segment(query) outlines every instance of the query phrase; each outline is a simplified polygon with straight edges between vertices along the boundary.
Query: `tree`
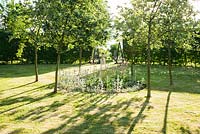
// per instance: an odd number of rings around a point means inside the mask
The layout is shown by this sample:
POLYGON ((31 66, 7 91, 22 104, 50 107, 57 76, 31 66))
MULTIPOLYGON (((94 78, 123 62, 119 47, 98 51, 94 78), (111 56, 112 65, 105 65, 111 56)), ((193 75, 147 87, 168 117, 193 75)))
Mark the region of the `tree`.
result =
POLYGON ((148 16, 147 20, 148 30, 147 45, 147 91, 148 89, 147 94, 147 98, 150 98, 151 96, 151 88, 150 90, 151 85, 149 84, 151 84, 150 79, 151 81, 151 69, 150 71, 151 67, 151 48, 152 34, 152 30, 153 22, 157 14, 160 7, 161 7, 162 1, 156 1, 152 3, 153 4, 150 4, 154 6, 150 7, 150 14, 148 16))
POLYGON ((49 2, 48 0, 44 0, 43 2, 46 3, 45 16, 46 19, 44 32, 45 36, 47 42, 53 46, 56 50, 57 56, 57 63, 55 77, 55 85, 54 90, 55 94, 57 91, 58 77, 58 73, 60 61, 60 56, 63 52, 67 52, 70 49, 79 46, 80 50, 80 64, 81 66, 82 54, 83 48, 85 48, 96 41, 98 41, 96 38, 96 34, 102 32, 102 29, 103 31, 105 27, 100 27, 104 25, 104 21, 100 23, 98 23, 104 19, 100 17, 99 14, 102 10, 97 8, 101 7, 97 4, 102 4, 100 3, 104 1, 92 1, 88 0, 83 2, 83 1, 80 2, 72 0, 66 1, 57 0, 49 2), (98 31, 97 31, 99 27, 102 28, 98 31), (93 5, 96 4, 98 5, 93 5))
POLYGON ((131 67, 131 73, 133 79, 134 72, 133 65, 134 65, 136 61, 136 57, 143 52, 141 50, 144 48, 146 31, 146 26, 144 20, 144 3, 141 3, 141 1, 132 1, 132 8, 122 8, 120 16, 115 20, 115 27, 118 32, 119 36, 121 36, 123 44, 124 58, 128 61, 130 61, 131 67))
MULTIPOLYGON (((189 49, 190 47, 191 35, 191 30, 193 27, 193 21, 192 17, 194 12, 193 12, 192 8, 189 4, 188 1, 178 1, 180 0, 174 1, 166 0, 163 4, 160 10, 160 20, 159 24, 161 25, 160 29, 161 31, 160 32, 162 35, 162 39, 161 39, 164 45, 166 45, 168 50, 168 61, 169 81, 170 86, 173 85, 172 70, 172 48, 176 47, 177 48, 183 48, 185 55, 189 49)), ((185 56, 185 63, 187 63, 186 56, 186 54, 185 56)))
POLYGON ((42 44, 43 31, 42 27, 44 23, 44 17, 45 14, 43 13, 45 9, 45 7, 44 3, 39 0, 38 1, 33 4, 35 5, 29 5, 29 10, 31 11, 27 13, 27 10, 26 12, 29 17, 29 21, 25 24, 28 25, 29 25, 29 30, 26 34, 25 36, 28 37, 28 42, 30 42, 34 47, 34 57, 35 73, 35 81, 38 81, 38 50, 42 44))
POLYGON ((7 30, 12 32, 13 33, 11 39, 13 38, 17 38, 20 39, 20 43, 19 48, 17 54, 18 57, 21 57, 23 53, 24 47, 26 47, 27 42, 33 45, 35 49, 34 52, 35 62, 34 60, 35 68, 35 81, 38 81, 38 55, 37 55, 39 47, 39 43, 41 42, 41 36, 42 26, 43 16, 41 13, 44 8, 41 2, 39 1, 33 4, 29 1, 24 1, 23 3, 19 2, 20 3, 14 3, 16 2, 12 1, 11 2, 7 4, 7 12, 5 16, 5 20, 6 28, 7 30))
POLYGON ((124 12, 122 9, 122 13, 120 18, 118 18, 116 22, 115 21, 116 26, 122 33, 123 38, 125 39, 126 45, 129 44, 129 45, 130 46, 126 47, 128 51, 124 53, 128 54, 128 56, 131 62, 131 70, 133 70, 133 63, 135 55, 139 53, 142 49, 143 44, 148 44, 146 45, 147 55, 147 62, 146 60, 147 68, 147 87, 148 91, 147 93, 147 97, 151 97, 150 83, 150 79, 151 55, 151 43, 153 39, 152 37, 153 33, 152 30, 155 24, 156 17, 158 13, 160 7, 162 3, 162 1, 152 1, 144 0, 146 1, 138 0, 134 0, 136 1, 132 1, 132 9, 130 8, 124 8, 124 12))
POLYGON ((81 69, 83 53, 83 50, 89 48, 87 47, 92 47, 94 48, 98 46, 105 45, 105 43, 109 35, 107 31, 110 24, 109 23, 109 15, 107 10, 106 9, 106 3, 102 0, 97 0, 93 1, 87 0, 86 1, 78 3, 77 6, 79 7, 76 11, 75 9, 76 25, 75 23, 76 27, 75 33, 76 41, 77 46, 79 46, 79 74, 81 73, 81 69))
POLYGON ((73 33, 73 32, 76 28, 76 26, 74 24, 75 21, 74 10, 78 9, 78 6, 76 5, 76 1, 71 0, 67 1, 56 0, 54 1, 43 0, 42 3, 43 1, 46 5, 46 9, 44 11, 45 16, 46 20, 44 28, 44 33, 46 40, 46 42, 52 45, 56 50, 57 56, 56 69, 55 76, 55 80, 54 93, 58 92, 57 91, 58 83, 58 73, 60 61, 60 55, 64 52, 66 52, 69 48, 73 47, 72 43, 74 43, 75 39, 73 33))

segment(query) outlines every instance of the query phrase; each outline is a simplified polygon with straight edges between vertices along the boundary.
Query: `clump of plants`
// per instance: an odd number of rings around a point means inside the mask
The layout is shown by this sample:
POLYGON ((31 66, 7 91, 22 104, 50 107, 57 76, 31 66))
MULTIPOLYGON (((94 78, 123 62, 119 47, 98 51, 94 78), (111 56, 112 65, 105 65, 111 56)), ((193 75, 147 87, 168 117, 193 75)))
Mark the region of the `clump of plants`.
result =
POLYGON ((126 67, 117 67, 119 68, 114 68, 103 70, 87 75, 83 76, 75 75, 73 77, 73 75, 63 78, 62 76, 62 80, 60 82, 60 88, 65 89, 68 91, 73 91, 92 92, 98 92, 96 93, 105 92, 127 92, 141 90, 145 88, 146 86, 145 82, 144 84, 144 79, 140 80, 135 80, 131 74, 130 75, 130 70, 126 67))

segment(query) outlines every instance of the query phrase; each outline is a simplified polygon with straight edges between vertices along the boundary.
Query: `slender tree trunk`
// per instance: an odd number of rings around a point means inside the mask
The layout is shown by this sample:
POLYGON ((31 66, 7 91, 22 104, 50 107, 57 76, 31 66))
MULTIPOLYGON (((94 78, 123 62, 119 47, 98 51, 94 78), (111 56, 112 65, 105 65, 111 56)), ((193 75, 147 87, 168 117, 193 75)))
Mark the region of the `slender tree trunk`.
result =
POLYGON ((60 53, 58 51, 57 56, 57 62, 55 76, 55 82, 54 93, 57 93, 58 81, 58 74, 60 62, 60 53))
POLYGON ((116 64, 118 64, 119 55, 120 43, 118 45, 116 58, 116 64))
POLYGON ((184 53, 184 65, 186 68, 187 64, 187 55, 185 51, 184 53))
POLYGON ((124 63, 124 58, 123 47, 122 49, 123 44, 122 42, 122 46, 120 43, 119 42, 118 50, 121 54, 122 64, 124 63))
POLYGON ((150 90, 151 84, 150 86, 151 82, 150 84, 151 75, 150 77, 151 65, 151 52, 150 48, 151 38, 151 24, 152 26, 151 21, 149 21, 148 28, 148 37, 147 52, 147 98, 150 98, 151 96, 151 88, 150 90))
POLYGON ((198 56, 197 51, 196 49, 195 54, 194 61, 195 69, 197 66, 197 54, 198 56))
POLYGON ((171 49, 171 42, 168 42, 168 66, 169 74, 169 78, 170 86, 174 85, 173 84, 172 71, 172 62, 171 49))
POLYGON ((37 83, 38 79, 38 50, 36 44, 35 47, 35 62, 34 60, 35 64, 34 62, 35 66, 35 80, 37 83))
MULTIPOLYGON (((37 43, 38 39, 37 40, 36 42, 35 40, 35 62, 34 60, 35 64, 35 81, 37 82, 39 80, 38 77, 38 47, 36 43, 37 43)), ((36 35, 38 36, 39 35, 40 27, 39 28, 37 31, 36 35)))
POLYGON ((92 54, 91 61, 92 59, 92 64, 94 64, 95 56, 95 48, 93 48, 92 50, 92 54))
POLYGON ((79 56, 79 76, 81 74, 81 70, 82 60, 82 47, 80 47, 79 56))
POLYGON ((134 72, 134 63, 133 58, 132 56, 131 63, 131 79, 133 82, 134 72))

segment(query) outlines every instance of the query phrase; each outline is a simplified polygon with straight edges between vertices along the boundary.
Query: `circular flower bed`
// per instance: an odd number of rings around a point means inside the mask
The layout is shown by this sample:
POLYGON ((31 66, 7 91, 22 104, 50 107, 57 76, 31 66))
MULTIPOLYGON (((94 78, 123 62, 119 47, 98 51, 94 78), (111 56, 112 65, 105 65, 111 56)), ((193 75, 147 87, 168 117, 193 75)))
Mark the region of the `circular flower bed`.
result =
POLYGON ((114 68, 99 71, 94 73, 85 75, 80 77, 79 75, 74 75, 62 76, 59 85, 59 87, 68 91, 73 91, 92 92, 100 93, 105 92, 112 92, 110 93, 119 92, 127 92, 141 90, 145 88, 146 86, 145 82, 144 84, 144 79, 140 80, 135 80, 131 75, 130 70, 126 67, 120 67, 113 69, 114 68))

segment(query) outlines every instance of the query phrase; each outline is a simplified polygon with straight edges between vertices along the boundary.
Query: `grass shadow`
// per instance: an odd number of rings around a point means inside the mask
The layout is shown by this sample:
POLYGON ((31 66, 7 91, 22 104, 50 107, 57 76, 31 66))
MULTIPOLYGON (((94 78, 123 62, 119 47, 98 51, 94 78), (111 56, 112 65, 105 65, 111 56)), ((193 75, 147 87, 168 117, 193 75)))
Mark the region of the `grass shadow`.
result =
POLYGON ((47 112, 49 113, 56 112, 58 108, 66 104, 65 103, 65 102, 54 101, 53 103, 47 106, 40 106, 36 108, 29 110, 27 113, 20 116, 14 119, 17 120, 24 120, 30 117, 32 118, 29 118, 33 121, 37 121, 35 120, 42 121, 46 120, 41 117, 46 116, 47 112))
POLYGON ((3 90, 0 91, 5 91, 19 88, 23 87, 36 83, 35 80, 34 82, 31 82, 18 86, 7 89, 3 90))
POLYGON ((115 104, 111 102, 105 102, 108 100, 116 96, 114 95, 116 94, 97 94, 95 95, 90 97, 90 96, 76 100, 75 104, 81 100, 85 102, 80 102, 83 104, 77 104, 76 109, 77 113, 69 117, 63 117, 63 120, 65 120, 65 122, 59 126, 55 128, 50 129, 42 133, 43 134, 56 133, 69 133, 76 134, 85 133, 100 134, 105 133, 114 134, 116 130, 116 126, 112 124, 118 123, 116 124, 123 124, 123 126, 128 126, 132 112, 128 112, 122 117, 118 118, 121 112, 119 111, 124 111, 135 101, 142 101, 142 98, 135 97, 128 100, 121 101, 115 104))
POLYGON ((127 134, 131 134, 133 132, 136 125, 139 121, 142 117, 143 119, 143 115, 142 114, 145 109, 149 103, 150 98, 145 98, 147 99, 143 102, 141 110, 139 112, 132 122, 127 133, 127 134))
POLYGON ((19 128, 19 129, 14 130, 8 133, 9 134, 19 134, 23 133, 24 129, 23 128, 19 128))
POLYGON ((165 113, 163 125, 162 132, 164 134, 168 133, 167 132, 167 123, 168 111, 170 99, 172 91, 170 90, 167 97, 167 100, 165 108, 165 113))
MULTIPOLYGON (((23 104, 18 105, 8 109, 1 111, 0 110, 0 114, 4 114, 4 113, 8 112, 17 108, 19 108, 23 106, 28 105, 41 100, 46 98, 53 97, 51 96, 56 95, 52 92, 48 93, 50 92, 47 93, 42 96, 34 98, 26 96, 24 96, 13 98, 11 97, 14 97, 18 95, 21 95, 21 93, 17 94, 1 100, 2 102, 0 106, 5 106, 12 105, 23 102, 23 104)), ((34 92, 38 89, 45 88, 43 87, 47 87, 52 84, 46 84, 48 85, 41 86, 37 88, 29 90, 26 92, 26 91, 22 93, 26 93, 32 91, 34 92)))
POLYGON ((44 85, 36 88, 24 91, 10 96, 2 99, 0 99, 2 102, 11 101, 7 99, 9 99, 15 97, 19 95, 22 95, 26 93, 31 93, 35 92, 40 89, 43 88, 47 87, 46 88, 50 87, 54 85, 54 83, 49 84, 45 85, 44 85))
MULTIPOLYGON (((181 134, 192 134, 192 133, 189 128, 180 127, 181 134)), ((196 130, 197 134, 199 134, 199 132, 200 131, 196 130)))

